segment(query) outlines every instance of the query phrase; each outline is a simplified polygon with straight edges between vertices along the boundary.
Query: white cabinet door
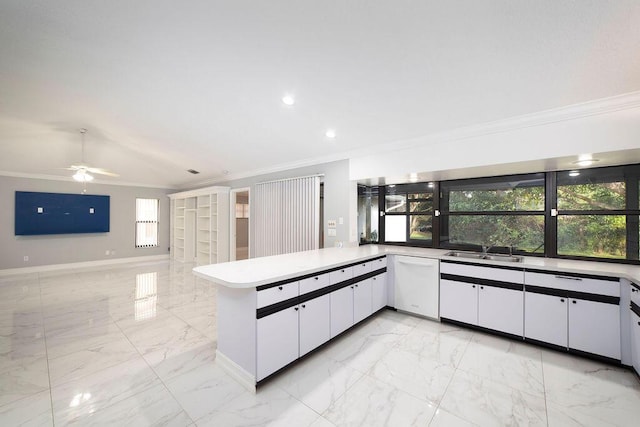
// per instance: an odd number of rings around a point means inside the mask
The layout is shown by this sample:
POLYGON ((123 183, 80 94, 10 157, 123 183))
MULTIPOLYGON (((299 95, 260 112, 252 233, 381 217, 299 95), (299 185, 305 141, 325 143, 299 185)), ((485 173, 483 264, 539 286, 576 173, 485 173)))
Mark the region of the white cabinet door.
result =
POLYGON ((386 277, 386 273, 382 273, 372 278, 372 312, 375 312, 387 306, 387 294, 386 277))
POLYGON ((302 356, 330 339, 330 295, 328 294, 317 298, 301 303, 299 313, 299 355, 302 356))
POLYGON ((332 338, 354 325, 353 318, 353 304, 354 300, 353 295, 353 289, 351 285, 330 293, 331 331, 331 338, 332 338))
POLYGON ((370 278, 354 284, 354 294, 353 323, 355 324, 363 320, 372 314, 372 280, 370 278))
POLYGON ((453 281, 444 279, 440 281, 440 317, 458 321, 474 325, 477 325, 478 319, 478 302, 477 285, 469 283, 453 281))
POLYGON ((621 356, 620 311, 619 305, 570 298, 569 309, 569 348, 620 360, 621 356))
POLYGON ((529 292, 525 292, 525 306, 524 337, 564 347, 568 346, 568 337, 567 298, 562 297, 529 292))
POLYGON ((257 320, 257 380, 259 381, 276 371, 297 359, 299 350, 298 339, 298 305, 261 318, 257 320))
POLYGON ((524 292, 520 290, 509 289, 483 285, 479 285, 478 298, 478 326, 487 328, 519 336, 523 336, 524 311, 524 292))
POLYGON ((636 372, 640 374, 640 316, 639 316, 633 312, 630 313, 631 321, 631 342, 632 360, 632 364, 636 372))

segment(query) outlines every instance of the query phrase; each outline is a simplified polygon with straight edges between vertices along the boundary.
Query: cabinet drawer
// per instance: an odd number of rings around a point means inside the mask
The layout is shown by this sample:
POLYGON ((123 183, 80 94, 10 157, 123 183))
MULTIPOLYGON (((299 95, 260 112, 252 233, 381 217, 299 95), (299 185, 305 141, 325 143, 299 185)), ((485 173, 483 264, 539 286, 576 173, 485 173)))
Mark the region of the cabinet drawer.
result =
POLYGON ((353 276, 353 267, 347 267, 341 269, 330 272, 330 284, 336 284, 352 278, 353 276))
POLYGON ((636 305, 640 306, 640 284, 637 284, 633 282, 630 282, 630 286, 631 292, 630 291, 631 296, 630 296, 632 303, 633 301, 636 305))
POLYGON ((552 273, 542 273, 527 271, 525 273, 525 285, 531 285, 571 291, 581 292, 618 297, 620 296, 620 285, 619 281, 614 281, 589 277, 582 277, 575 275, 562 274, 562 272, 552 273))
POLYGON ((358 276, 363 275, 372 271, 372 266, 373 262, 371 261, 367 261, 360 264, 355 265, 352 267, 353 271, 353 277, 357 277, 358 276))
POLYGON ((522 284, 524 280, 524 270, 516 270, 488 267, 484 267, 473 265, 444 262, 440 262, 440 271, 441 273, 478 278, 488 279, 490 280, 522 284))
POLYGON ((383 258, 379 258, 371 261, 370 262, 372 265, 372 271, 388 267, 387 266, 387 259, 388 258, 384 257, 383 258))
POLYGON ((330 276, 328 272, 324 274, 320 274, 306 279, 300 280, 299 285, 299 294, 302 295, 324 288, 330 284, 330 276))
POLYGON ((299 289, 299 282, 294 282, 278 286, 263 290, 257 292, 257 308, 261 308, 266 306, 297 297, 299 289))

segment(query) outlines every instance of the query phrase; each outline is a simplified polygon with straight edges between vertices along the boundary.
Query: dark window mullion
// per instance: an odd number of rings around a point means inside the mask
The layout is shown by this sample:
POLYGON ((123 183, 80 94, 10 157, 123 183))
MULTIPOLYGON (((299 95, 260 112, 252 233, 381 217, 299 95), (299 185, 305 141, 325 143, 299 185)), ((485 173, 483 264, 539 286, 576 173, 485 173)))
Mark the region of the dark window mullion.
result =
MULTIPOLYGON (((626 238, 627 242, 626 249, 626 258, 632 260, 639 260, 640 217, 637 213, 627 215, 626 222, 626 238)), ((626 190, 626 209, 637 211, 639 208, 639 176, 635 174, 631 174, 631 176, 627 175, 625 184, 626 190)))
POLYGON ((551 209, 557 209, 557 172, 547 172, 545 176, 545 229, 544 238, 545 242, 544 249, 544 255, 547 257, 557 257, 557 216, 551 216, 551 209))

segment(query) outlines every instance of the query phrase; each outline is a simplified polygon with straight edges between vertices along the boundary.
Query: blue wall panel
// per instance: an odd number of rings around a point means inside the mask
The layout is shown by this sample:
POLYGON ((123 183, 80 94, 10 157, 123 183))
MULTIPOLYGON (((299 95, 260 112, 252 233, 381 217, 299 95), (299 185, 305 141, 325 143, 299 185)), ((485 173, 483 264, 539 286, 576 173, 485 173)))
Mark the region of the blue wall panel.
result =
POLYGON ((76 233, 100 233, 109 232, 110 220, 110 197, 101 195, 88 195, 53 193, 25 192, 15 191, 15 235, 24 235, 67 234, 76 233))

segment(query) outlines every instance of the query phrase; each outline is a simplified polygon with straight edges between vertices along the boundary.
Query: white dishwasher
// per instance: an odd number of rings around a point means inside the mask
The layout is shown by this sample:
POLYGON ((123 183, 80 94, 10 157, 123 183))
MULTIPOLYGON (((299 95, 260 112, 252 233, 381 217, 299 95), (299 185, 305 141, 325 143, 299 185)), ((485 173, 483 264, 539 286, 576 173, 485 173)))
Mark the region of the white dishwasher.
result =
POLYGON ((395 309, 435 319, 439 319, 439 260, 426 258, 406 256, 395 256, 394 266, 395 298, 395 309))

